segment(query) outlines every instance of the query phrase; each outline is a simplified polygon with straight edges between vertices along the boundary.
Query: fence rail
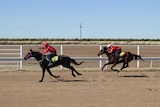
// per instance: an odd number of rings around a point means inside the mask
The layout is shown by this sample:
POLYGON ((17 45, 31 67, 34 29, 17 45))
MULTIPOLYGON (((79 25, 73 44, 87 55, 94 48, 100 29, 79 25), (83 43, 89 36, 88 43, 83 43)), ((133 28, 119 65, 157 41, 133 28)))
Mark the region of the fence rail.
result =
POLYGON ((22 69, 22 59, 19 58, 22 58, 22 45, 0 45, 0 56, 1 54, 0 61, 1 63, 5 63, 7 64, 6 65, 10 63, 15 64, 17 64, 12 66, 17 66, 17 69, 22 69), (7 61, 9 63, 6 63, 7 61), (14 57, 12 56, 15 55, 14 57))
MULTIPOLYGON (((76 60, 108 60, 108 58, 104 58, 94 57, 70 57, 76 60)), ((0 61, 18 61, 23 60, 23 58, 15 57, 0 57, 0 61)), ((160 60, 160 57, 142 57, 143 60, 160 60)), ((30 60, 34 60, 34 58, 30 58, 30 60)))
MULTIPOLYGON (((16 61, 16 62, 19 67, 16 67, 21 70, 22 69, 22 65, 19 64, 22 64, 18 62, 23 60, 25 59, 21 58, 17 57, 18 58, 14 57, 0 57, 0 61, 2 62, 3 61, 7 62, 5 61, 9 62, 7 61, 16 61)), ((98 61, 106 60, 107 62, 108 58, 104 58, 94 57, 70 57, 76 60, 100 60, 98 61)), ((150 69, 152 69, 154 59, 155 60, 160 60, 160 57, 142 57, 143 60, 150 60, 151 61, 150 65, 150 69)), ((30 58, 29 60, 36 60, 34 58, 30 58)), ((100 68, 102 68, 102 63, 100 63, 100 68)))
MULTIPOLYGON (((99 68, 101 68, 103 63, 101 62, 107 60, 109 59, 105 57, 107 56, 94 57, 96 56, 92 54, 91 56, 95 56, 93 57, 88 57, 91 55, 88 55, 84 52, 89 51, 95 54, 97 54, 94 52, 96 51, 92 52, 93 50, 97 50, 96 52, 104 46, 105 45, 75 45, 71 44, 73 45, 53 45, 60 50, 58 50, 58 51, 60 55, 68 53, 71 54, 68 52, 74 52, 70 55, 72 56, 71 58, 78 60, 91 60, 89 61, 96 60, 94 61, 98 60, 99 62, 99 68), (83 51, 82 51, 83 53, 76 55, 76 51, 82 48, 83 48, 82 50, 86 48, 86 47, 90 47, 83 51), (72 51, 68 50, 71 48, 69 47, 75 47, 72 51), (92 49, 95 48, 96 46, 96 49, 92 49)), ((38 46, 41 46, 39 45, 0 45, 0 62, 2 63, 4 62, 15 61, 15 64, 16 62, 19 70, 23 69, 22 67, 23 57, 25 53, 26 55, 26 50, 22 48, 31 47, 35 47, 37 49, 38 46), (6 46, 8 46, 8 49, 5 49, 6 46), (7 56, 2 56, 5 55, 9 55, 9 57, 7 56), (16 56, 17 57, 12 57, 12 55, 16 56), (17 62, 18 60, 18 64, 17 62), (13 47, 15 48, 12 48, 13 47)), ((142 57, 145 61, 146 60, 150 61, 150 69, 152 69, 153 63, 153 61, 158 61, 160 60, 160 56, 159 58, 158 54, 154 55, 156 52, 160 52, 160 51, 157 50, 160 50, 160 45, 121 45, 124 49, 125 51, 125 49, 130 51, 130 50, 137 54, 141 54, 145 54, 144 56, 142 55, 142 57), (141 51, 141 50, 148 51, 145 53, 141 51), (152 47, 156 47, 155 49, 152 47), (151 54, 147 54, 150 53, 151 51, 151 54), (152 56, 147 56, 150 55, 152 56), (130 47, 132 48, 129 48, 130 47)), ((140 65, 140 61, 138 60, 137 60, 137 67, 138 69, 140 65)), ((31 58, 32 61, 35 58, 31 58)))

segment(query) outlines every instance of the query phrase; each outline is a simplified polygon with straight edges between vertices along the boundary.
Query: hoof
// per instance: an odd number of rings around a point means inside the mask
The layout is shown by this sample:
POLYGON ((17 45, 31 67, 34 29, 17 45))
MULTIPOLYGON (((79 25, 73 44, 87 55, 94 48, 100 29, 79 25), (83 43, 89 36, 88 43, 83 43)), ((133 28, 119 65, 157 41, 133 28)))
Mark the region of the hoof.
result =
POLYGON ((60 78, 60 76, 55 76, 55 78, 60 78))
POLYGON ((42 80, 37 81, 40 82, 42 82, 42 80))
POLYGON ((119 71, 118 69, 117 73, 121 72, 119 71))
POLYGON ((56 80, 61 81, 66 81, 62 78, 59 78, 56 80))
POLYGON ((80 75, 84 75, 82 74, 77 74, 80 75))

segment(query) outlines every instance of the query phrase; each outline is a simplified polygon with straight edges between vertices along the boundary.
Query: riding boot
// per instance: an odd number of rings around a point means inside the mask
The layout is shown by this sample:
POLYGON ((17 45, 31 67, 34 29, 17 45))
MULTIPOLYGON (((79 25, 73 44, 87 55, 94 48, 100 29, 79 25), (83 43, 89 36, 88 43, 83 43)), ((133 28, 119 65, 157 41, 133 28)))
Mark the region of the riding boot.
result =
POLYGON ((119 61, 122 61, 124 59, 121 57, 119 57, 119 61))
POLYGON ((120 62, 119 61, 119 57, 117 55, 116 57, 116 63, 120 62))
POLYGON ((53 65, 54 64, 50 62, 48 65, 49 66, 53 65))

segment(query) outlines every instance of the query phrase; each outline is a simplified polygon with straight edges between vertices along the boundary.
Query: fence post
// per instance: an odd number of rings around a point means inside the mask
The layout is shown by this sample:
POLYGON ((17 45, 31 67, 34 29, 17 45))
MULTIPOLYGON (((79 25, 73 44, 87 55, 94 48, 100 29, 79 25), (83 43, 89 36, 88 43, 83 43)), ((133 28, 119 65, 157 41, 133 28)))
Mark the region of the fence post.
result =
MULTIPOLYGON (((137 45, 137 55, 140 55, 140 47, 141 46, 137 45)), ((140 64, 140 62, 141 61, 137 60, 137 68, 139 68, 140 64)))
POLYGON ((61 50, 60 48, 61 52, 60 50, 60 55, 63 55, 63 45, 61 45, 61 50))
MULTIPOLYGON (((60 48, 61 52, 60 50, 60 55, 63 55, 63 45, 59 46, 62 48, 60 48)), ((63 69, 62 65, 60 66, 61 70, 63 69)))
MULTIPOLYGON (((100 61, 99 65, 101 70, 102 67, 102 60, 100 60, 100 61)), ((102 49, 102 45, 100 45, 100 51, 102 49)), ((102 58, 102 55, 100 55, 100 58, 102 58)))
MULTIPOLYGON (((20 58, 22 58, 22 52, 23 54, 22 49, 22 45, 20 45, 20 58)), ((22 62, 22 60, 19 61, 20 65, 20 70, 22 70, 22 65, 23 67, 22 62)))
POLYGON ((150 67, 150 71, 152 68, 153 64, 153 60, 151 60, 150 67))

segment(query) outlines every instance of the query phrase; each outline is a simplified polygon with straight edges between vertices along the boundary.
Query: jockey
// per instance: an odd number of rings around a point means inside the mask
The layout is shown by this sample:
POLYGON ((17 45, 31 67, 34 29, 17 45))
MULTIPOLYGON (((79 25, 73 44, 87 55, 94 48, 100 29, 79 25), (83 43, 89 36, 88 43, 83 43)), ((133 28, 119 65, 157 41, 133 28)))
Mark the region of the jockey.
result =
POLYGON ((55 48, 50 45, 49 44, 48 42, 44 42, 42 47, 38 48, 41 49, 45 49, 42 53, 42 54, 46 54, 48 52, 52 53, 48 55, 47 56, 47 57, 49 61, 49 66, 53 65, 52 64, 51 58, 57 55, 56 50, 55 48))
POLYGON ((108 51, 108 52, 114 54, 115 55, 117 60, 120 58, 121 48, 120 46, 113 46, 110 44, 107 45, 108 51))

